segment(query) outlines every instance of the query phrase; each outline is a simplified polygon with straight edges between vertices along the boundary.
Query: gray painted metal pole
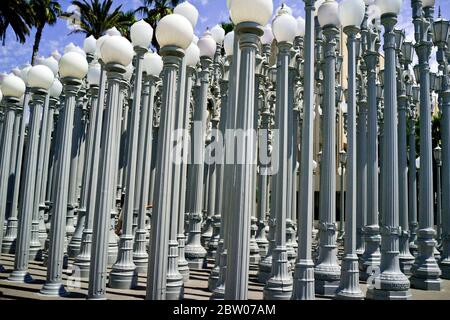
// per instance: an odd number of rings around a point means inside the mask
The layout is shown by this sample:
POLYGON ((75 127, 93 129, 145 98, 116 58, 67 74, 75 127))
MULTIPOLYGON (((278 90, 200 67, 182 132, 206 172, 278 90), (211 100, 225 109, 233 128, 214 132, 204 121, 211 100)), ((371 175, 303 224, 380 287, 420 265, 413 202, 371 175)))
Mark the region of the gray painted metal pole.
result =
POLYGON ((54 204, 52 208, 52 216, 49 240, 50 244, 48 252, 47 271, 46 281, 39 293, 46 295, 57 296, 64 295, 66 292, 62 280, 62 274, 63 266, 66 225, 66 220, 70 174, 71 154, 73 145, 71 143, 73 137, 76 133, 73 128, 74 122, 74 116, 76 105, 76 96, 81 87, 81 80, 73 78, 64 78, 62 81, 64 86, 65 100, 65 106, 61 110, 60 116, 62 121, 60 147, 57 154, 58 162, 56 173, 57 192, 54 196, 54 204))
MULTIPOLYGON (((363 299, 363 295, 359 285, 359 274, 358 257, 356 251, 356 221, 357 209, 356 205, 358 185, 357 184, 357 174, 356 169, 357 163, 356 154, 357 156, 356 143, 356 36, 359 31, 359 27, 349 26, 344 31, 347 35, 348 65, 348 116, 347 135, 348 154, 346 171, 347 175, 346 202, 345 226, 344 255, 341 266, 341 277, 339 286, 336 292, 337 299, 355 299, 353 300, 363 299)), ((302 148, 302 155, 304 150, 302 148)))
POLYGON ((312 246, 313 202, 313 137, 314 81, 314 9, 314 0, 305 0, 305 18, 306 22, 304 45, 304 63, 305 67, 304 76, 304 97, 303 116, 304 114, 301 142, 300 175, 300 184, 303 188, 300 194, 298 210, 298 237, 299 241, 298 254, 295 267, 294 277, 293 300, 310 300, 314 299, 315 292, 314 285, 314 265, 311 252, 312 246))
POLYGON ((16 249, 14 263, 14 269, 7 280, 17 282, 28 282, 33 280, 28 272, 29 254, 31 235, 31 229, 35 190, 36 184, 36 168, 38 160, 38 139, 40 122, 46 91, 38 90, 31 88, 32 100, 30 104, 30 122, 25 164, 25 177, 20 204, 19 227, 16 242, 16 249))
POLYGON ((161 130, 158 142, 157 159, 157 167, 155 177, 155 181, 154 208, 152 216, 152 234, 150 240, 149 261, 147 277, 147 286, 146 299, 153 300, 165 300, 167 288, 168 258, 169 250, 168 245, 169 241, 170 221, 169 217, 170 209, 172 174, 172 150, 170 141, 174 126, 177 97, 176 95, 177 81, 177 74, 182 60, 184 56, 184 50, 177 47, 167 46, 161 49, 160 54, 162 55, 164 64, 163 73, 163 87, 161 111, 161 130))

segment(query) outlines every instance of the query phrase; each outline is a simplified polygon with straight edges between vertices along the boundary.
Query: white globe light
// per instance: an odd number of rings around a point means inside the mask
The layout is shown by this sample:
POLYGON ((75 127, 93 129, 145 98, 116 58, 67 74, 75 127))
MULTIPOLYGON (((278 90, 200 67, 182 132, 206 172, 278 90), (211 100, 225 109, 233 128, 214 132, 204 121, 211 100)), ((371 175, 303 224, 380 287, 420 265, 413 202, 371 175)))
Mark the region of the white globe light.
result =
POLYGON ((26 88, 23 80, 13 74, 9 74, 4 77, 4 78, 0 89, 4 96, 7 97, 11 97, 20 98, 24 93, 26 88))
POLYGON ((2 101, 3 97, 2 91, 0 89, 0 103, 2 101))
POLYGON ((59 73, 62 78, 68 77, 72 77, 77 79, 81 79, 85 77, 88 71, 88 64, 85 57, 81 55, 76 52, 70 52, 63 55, 59 62, 59 73))
POLYGON ((105 35, 101 37, 96 41, 96 51, 95 55, 99 58, 97 59, 102 59, 101 52, 101 48, 106 40, 107 39, 111 36, 108 35, 105 35))
POLYGON ((293 42, 296 36, 297 30, 297 22, 295 18, 287 11, 283 11, 285 12, 275 17, 275 18, 272 24, 273 32, 277 42, 293 42))
POLYGON ((298 17, 297 20, 297 32, 296 36, 299 37, 304 37, 305 33, 305 21, 302 17, 298 17))
POLYGON ((147 48, 149 47, 152 41, 153 35, 153 28, 148 23, 143 20, 140 20, 132 25, 130 29, 130 37, 133 45, 136 46, 147 48))
POLYGON ((84 50, 77 46, 72 43, 71 43, 65 47, 64 52, 64 53, 75 52, 85 57, 86 57, 86 54, 84 50))
POLYGON ((28 72, 31 68, 32 66, 28 64, 26 65, 22 68, 20 75, 20 77, 27 85, 28 83, 28 72))
POLYGON ((272 15, 273 11, 273 0, 255 0, 251 1, 245 0, 232 0, 230 3, 230 13, 232 21, 236 24, 244 22, 253 22, 257 23, 261 25, 266 25, 272 15))
POLYGON ((42 63, 44 59, 44 57, 42 56, 36 56, 34 60, 34 64, 36 65, 37 64, 42 64, 42 63))
POLYGON ((92 64, 89 68, 87 76, 87 80, 90 86, 94 85, 98 86, 100 83, 101 71, 101 67, 99 63, 92 64))
POLYGON ((329 25, 337 27, 340 25, 339 15, 338 10, 339 12, 339 7, 338 3, 334 0, 327 0, 319 7, 318 12, 318 18, 319 22, 322 27, 329 25))
POLYGON ((181 15, 188 19, 191 24, 194 29, 198 21, 199 13, 195 6, 193 6, 190 2, 189 4, 188 0, 177 5, 174 9, 173 13, 181 15))
POLYGON ((105 33, 106 35, 113 36, 121 36, 121 34, 116 27, 115 27, 108 29, 105 33))
POLYGON ((277 15, 281 14, 282 10, 288 11, 286 12, 291 15, 293 14, 293 13, 291 8, 285 4, 284 3, 275 10, 276 14, 277 15))
POLYGON ((96 43, 97 41, 94 36, 91 35, 84 40, 83 47, 84 51, 88 54, 95 54, 96 50, 96 43))
MULTIPOLYGON (((397 15, 401 12, 400 11, 402 4, 403 0, 376 0, 376 4, 380 9, 381 15, 385 14, 389 14, 389 13, 397 15)), ((427 1, 425 0, 422 1, 424 8, 426 4, 423 4, 427 1)), ((433 1, 433 6, 434 4, 434 0, 430 0, 433 1)))
POLYGON ((227 56, 231 56, 233 55, 234 47, 234 38, 235 34, 234 31, 232 31, 227 34, 226 35, 224 41, 224 49, 227 56))
POLYGON ((268 26, 263 27, 264 34, 261 37, 261 42, 263 45, 267 45, 271 44, 274 38, 274 37, 271 26, 270 25, 266 25, 268 26))
POLYGON ((215 54, 216 50, 216 42, 213 38, 210 31, 207 30, 204 34, 202 38, 198 41, 197 45, 200 50, 200 56, 202 57, 206 57, 213 58, 215 54))
POLYGON ((17 67, 16 66, 13 70, 12 68, 12 73, 15 75, 20 77, 21 70, 17 67))
POLYGON ((54 79, 54 74, 52 70, 46 66, 44 65, 36 65, 31 68, 28 73, 28 82, 29 86, 33 88, 37 88, 47 90, 52 86, 54 79))
POLYGON ((316 0, 315 5, 314 3, 315 9, 314 13, 316 17, 318 14, 318 10, 325 0, 316 0))
POLYGON ((152 75, 157 77, 161 74, 163 67, 163 61, 161 57, 161 56, 156 53, 151 53, 149 52, 144 55, 143 65, 143 69, 147 74, 148 75, 152 75))
POLYGON ((194 67, 199 63, 200 59, 200 50, 196 44, 192 42, 190 46, 186 49, 186 64, 189 66, 194 67))
POLYGON ((171 14, 162 18, 159 23, 156 29, 156 37, 160 46, 162 47, 169 46, 175 46, 185 50, 190 44, 192 42, 194 33, 192 25, 187 18, 179 14, 171 14))
POLYGON ((374 0, 364 0, 364 1, 367 6, 371 5, 376 1, 374 0))
POLYGON ((61 95, 63 87, 62 83, 57 79, 55 78, 52 85, 49 90, 49 95, 52 97, 57 98, 61 95))
POLYGON ((222 27, 221 25, 217 24, 217 25, 213 27, 210 31, 212 36, 216 43, 221 44, 224 40, 225 35, 225 31, 222 27))
MULTIPOLYGON (((363 0, 343 0, 339 5, 339 19, 343 27, 352 26, 360 27, 361 24, 364 18, 365 10, 365 4, 363 0)), ((396 1, 394 0, 386 0, 389 1, 396 1)))
POLYGON ((58 61, 61 59, 61 55, 58 50, 55 49, 52 53, 51 55, 58 61))
POLYGON ((130 81, 133 74, 134 68, 131 62, 130 64, 125 67, 125 71, 126 70, 123 76, 124 76, 124 80, 126 81, 130 81))
POLYGON ((125 38, 121 36, 111 36, 105 40, 101 48, 101 52, 102 60, 106 63, 117 63, 123 66, 128 66, 131 62, 134 56, 134 52, 132 44, 125 38))
POLYGON ((379 7, 377 5, 373 4, 371 5, 369 5, 367 9, 368 21, 368 25, 371 26, 379 26, 380 24, 381 15, 381 11, 379 7))
POLYGON ((42 60, 40 64, 48 67, 53 73, 55 77, 58 73, 59 65, 57 60, 52 56, 42 60))
POLYGON ((193 39, 193 41, 192 42, 196 44, 197 44, 199 40, 198 36, 194 34, 193 39))
POLYGON ((434 7, 435 3, 435 0, 422 0, 422 5, 424 8, 427 7, 434 7))

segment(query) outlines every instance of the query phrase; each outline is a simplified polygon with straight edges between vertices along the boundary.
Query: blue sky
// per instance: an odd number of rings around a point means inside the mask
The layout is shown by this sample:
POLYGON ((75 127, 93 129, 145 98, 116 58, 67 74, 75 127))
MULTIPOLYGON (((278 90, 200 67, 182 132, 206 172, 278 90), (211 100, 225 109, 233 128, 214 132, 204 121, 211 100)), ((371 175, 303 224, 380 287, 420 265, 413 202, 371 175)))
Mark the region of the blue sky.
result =
MULTIPOLYGON (((4 72, 8 72, 16 66, 20 66, 30 61, 31 57, 35 30, 32 30, 30 37, 24 45, 17 42, 13 33, 9 28, 7 35, 5 46, 0 46, 0 71, 4 72)), ((44 56, 48 56, 53 50, 57 49, 62 53, 65 46, 71 42, 81 47, 85 36, 81 34, 75 34, 69 35, 70 31, 67 27, 65 21, 61 20, 54 27, 46 26, 43 35, 40 47, 39 55, 44 56)), ((228 20, 228 13, 226 5, 226 0, 190 0, 190 2, 196 6, 200 14, 199 21, 195 31, 197 35, 201 35, 207 27, 211 27, 220 22, 228 20)), ((408 37, 412 40, 413 33, 413 28, 411 20, 411 13, 410 0, 404 0, 403 7, 399 19, 399 27, 406 30, 408 37)), ((292 8, 295 16, 303 16, 304 4, 303 0, 274 0, 275 6, 279 6, 283 2, 292 8)), ((135 9, 141 5, 141 0, 114 0, 114 6, 122 5, 123 10, 135 9)), ((442 15, 447 18, 450 18, 450 0, 436 0, 436 16, 438 6, 442 7, 442 15)), ((60 0, 61 6, 65 11, 69 6, 71 1, 65 0, 60 0)))

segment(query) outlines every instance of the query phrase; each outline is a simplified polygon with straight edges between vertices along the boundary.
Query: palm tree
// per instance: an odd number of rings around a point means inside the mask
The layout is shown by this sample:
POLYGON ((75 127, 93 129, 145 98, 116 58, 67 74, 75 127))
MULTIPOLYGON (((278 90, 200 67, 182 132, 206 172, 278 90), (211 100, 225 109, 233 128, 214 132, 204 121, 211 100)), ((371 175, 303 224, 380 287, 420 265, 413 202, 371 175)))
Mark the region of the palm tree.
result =
POLYGON ((36 27, 36 31, 32 54, 31 63, 33 65, 36 56, 39 50, 39 47, 43 31, 46 25, 54 25, 57 21, 58 18, 61 13, 61 9, 60 5, 57 1, 49 0, 31 0, 30 3, 32 14, 33 26, 36 27))
MULTIPOLYGON (((173 8, 179 4, 180 0, 142 0, 143 5, 134 12, 141 14, 144 20, 151 25, 155 31, 158 21, 161 20, 165 16, 169 14, 173 13, 173 8)), ((154 32, 152 41, 152 45, 159 51, 159 45, 156 39, 156 33, 154 32)))
POLYGON ((2 0, 0 3, 0 39, 5 46, 6 34, 6 30, 10 27, 12 28, 16 36, 16 40, 23 44, 26 40, 26 36, 28 36, 30 32, 30 28, 32 25, 32 21, 31 8, 27 0, 2 0))
MULTIPOLYGON (((134 13, 130 12, 125 13, 121 11, 121 4, 113 10, 112 9, 113 0, 83 0, 81 1, 75 0, 70 3, 79 8, 80 17, 79 28, 70 33, 83 33, 87 36, 93 35, 96 38, 102 37, 105 31, 115 26, 123 35, 126 35, 131 25, 135 20, 134 13)), ((68 17, 72 16, 72 13, 64 13, 63 16, 68 17)))

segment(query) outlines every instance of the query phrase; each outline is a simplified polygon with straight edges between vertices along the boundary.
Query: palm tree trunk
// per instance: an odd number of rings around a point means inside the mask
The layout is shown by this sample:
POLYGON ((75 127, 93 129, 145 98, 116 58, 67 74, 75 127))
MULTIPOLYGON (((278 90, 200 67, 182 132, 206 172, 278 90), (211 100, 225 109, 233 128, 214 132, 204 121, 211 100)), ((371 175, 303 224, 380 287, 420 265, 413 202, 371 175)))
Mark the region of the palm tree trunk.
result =
POLYGON ((40 43, 43 31, 45 25, 41 25, 43 26, 38 26, 37 29, 35 36, 31 61, 31 65, 34 65, 34 61, 37 54, 39 50, 40 43))

